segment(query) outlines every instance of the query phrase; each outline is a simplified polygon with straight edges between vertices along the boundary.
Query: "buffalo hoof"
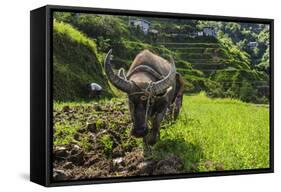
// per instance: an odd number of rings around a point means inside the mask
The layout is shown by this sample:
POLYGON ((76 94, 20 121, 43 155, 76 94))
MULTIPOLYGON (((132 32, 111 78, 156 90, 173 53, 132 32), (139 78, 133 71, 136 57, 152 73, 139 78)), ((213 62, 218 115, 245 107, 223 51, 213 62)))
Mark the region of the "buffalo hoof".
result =
POLYGON ((139 128, 133 128, 131 131, 131 135, 138 138, 143 137, 145 137, 147 135, 148 131, 149 130, 145 127, 141 127, 139 128))
POLYGON ((148 135, 147 138, 147 143, 148 145, 152 145, 156 144, 156 143, 160 138, 160 134, 158 133, 152 133, 148 135))

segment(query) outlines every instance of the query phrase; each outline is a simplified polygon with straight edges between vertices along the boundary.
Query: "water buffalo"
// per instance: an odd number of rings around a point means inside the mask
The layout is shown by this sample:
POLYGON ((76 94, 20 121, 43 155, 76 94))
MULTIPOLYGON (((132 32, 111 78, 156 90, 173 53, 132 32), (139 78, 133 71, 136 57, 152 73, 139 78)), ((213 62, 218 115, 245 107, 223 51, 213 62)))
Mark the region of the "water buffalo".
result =
POLYGON ((154 54, 148 50, 144 50, 136 56, 126 75, 123 69, 120 69, 118 73, 115 74, 112 69, 110 62, 112 50, 110 50, 107 54, 105 59, 104 66, 105 71, 108 78, 112 84, 122 91, 128 94, 129 108, 133 125, 131 132, 132 135, 136 137, 143 137, 146 144, 153 145, 159 138, 160 134, 159 130, 160 128, 160 124, 164 117, 169 106, 174 102, 176 98, 182 95, 183 89, 183 82, 176 79, 181 79, 177 75, 175 65, 173 60, 169 62, 159 56, 154 54), (151 131, 148 131, 148 122, 152 125, 151 131))

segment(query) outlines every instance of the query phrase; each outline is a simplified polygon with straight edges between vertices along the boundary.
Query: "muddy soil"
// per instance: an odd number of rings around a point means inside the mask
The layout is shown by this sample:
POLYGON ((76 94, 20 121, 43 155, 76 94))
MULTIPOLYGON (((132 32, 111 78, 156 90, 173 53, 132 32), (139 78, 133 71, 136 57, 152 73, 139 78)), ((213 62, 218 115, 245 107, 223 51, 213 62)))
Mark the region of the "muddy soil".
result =
POLYGON ((159 175, 180 173, 183 168, 183 162, 178 156, 170 156, 165 159, 148 158, 143 152, 142 141, 136 139, 130 136, 131 122, 125 102, 121 101, 103 103, 103 105, 97 103, 84 105, 70 106, 66 105, 60 109, 54 109, 54 136, 53 157, 53 179, 57 181, 66 180, 92 179, 97 178, 132 176, 159 175), (59 141, 70 135, 67 131, 67 128, 63 129, 57 129, 56 126, 61 125, 82 125, 71 135, 72 140, 62 145, 59 141))

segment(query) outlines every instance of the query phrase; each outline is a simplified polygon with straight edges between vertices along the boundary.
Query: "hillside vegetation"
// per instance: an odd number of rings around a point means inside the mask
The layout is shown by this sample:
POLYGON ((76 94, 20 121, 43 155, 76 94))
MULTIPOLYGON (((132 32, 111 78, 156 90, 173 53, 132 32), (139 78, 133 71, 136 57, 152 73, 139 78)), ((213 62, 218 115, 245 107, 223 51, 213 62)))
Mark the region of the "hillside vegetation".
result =
MULTIPOLYGON (((268 52, 266 45, 266 41, 268 41, 268 29, 264 26, 259 25, 251 33, 252 25, 217 22, 206 22, 190 20, 176 20, 172 21, 168 19, 146 18, 151 23, 152 27, 160 31, 157 35, 149 33, 146 36, 140 29, 128 24, 129 18, 124 16, 116 16, 66 13, 56 13, 54 16, 56 20, 54 26, 54 48, 55 62, 58 67, 55 66, 55 70, 59 71, 66 70, 65 65, 61 66, 59 63, 76 63, 73 66, 78 68, 75 73, 82 76, 77 82, 81 94, 77 97, 85 98, 85 94, 82 94, 82 84, 91 82, 92 81, 105 83, 105 90, 111 94, 110 88, 104 80, 101 64, 103 60, 104 55, 111 47, 113 50, 113 57, 112 64, 117 70, 121 67, 128 69, 134 58, 140 51, 147 49, 167 59, 171 56, 174 58, 177 69, 183 76, 186 81, 186 93, 197 93, 203 90, 211 97, 224 97, 237 98, 248 102, 265 103, 268 99, 268 76, 267 72, 269 63, 268 52), (193 38, 181 35, 200 30, 205 26, 211 26, 217 29, 217 37, 203 36, 193 38), (259 46, 256 51, 248 47, 247 43, 258 38, 259 46), (247 41, 242 41, 244 37, 248 37, 247 41), (67 39, 73 39, 69 45, 67 39), (62 61, 58 59, 67 59, 67 61, 62 61), (84 46, 85 51, 79 48, 84 46), (65 30, 65 28, 71 28, 71 30, 65 30), (238 29, 242 29, 241 33, 238 29), (80 49, 75 50, 75 47, 80 49), (258 53, 253 54, 254 51, 258 53)), ((62 84, 56 84, 65 88, 66 92, 69 87, 62 84)))
POLYGON ((105 88, 105 96, 113 95, 106 77, 103 72, 102 62, 103 56, 97 52, 96 43, 95 41, 89 38, 84 34, 74 28, 69 24, 61 22, 57 22, 55 19, 53 27, 53 73, 54 73, 53 90, 54 100, 72 100, 77 99, 86 98, 88 93, 86 87, 87 83, 93 82, 97 82, 105 88))

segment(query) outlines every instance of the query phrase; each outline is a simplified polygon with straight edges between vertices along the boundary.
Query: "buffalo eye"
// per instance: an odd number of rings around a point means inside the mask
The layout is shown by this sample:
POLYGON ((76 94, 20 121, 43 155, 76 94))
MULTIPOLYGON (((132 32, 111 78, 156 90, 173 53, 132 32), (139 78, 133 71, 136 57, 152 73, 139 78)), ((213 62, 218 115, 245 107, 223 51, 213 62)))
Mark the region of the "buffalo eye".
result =
POLYGON ((147 96, 143 95, 139 98, 143 101, 146 101, 147 100, 147 96))

